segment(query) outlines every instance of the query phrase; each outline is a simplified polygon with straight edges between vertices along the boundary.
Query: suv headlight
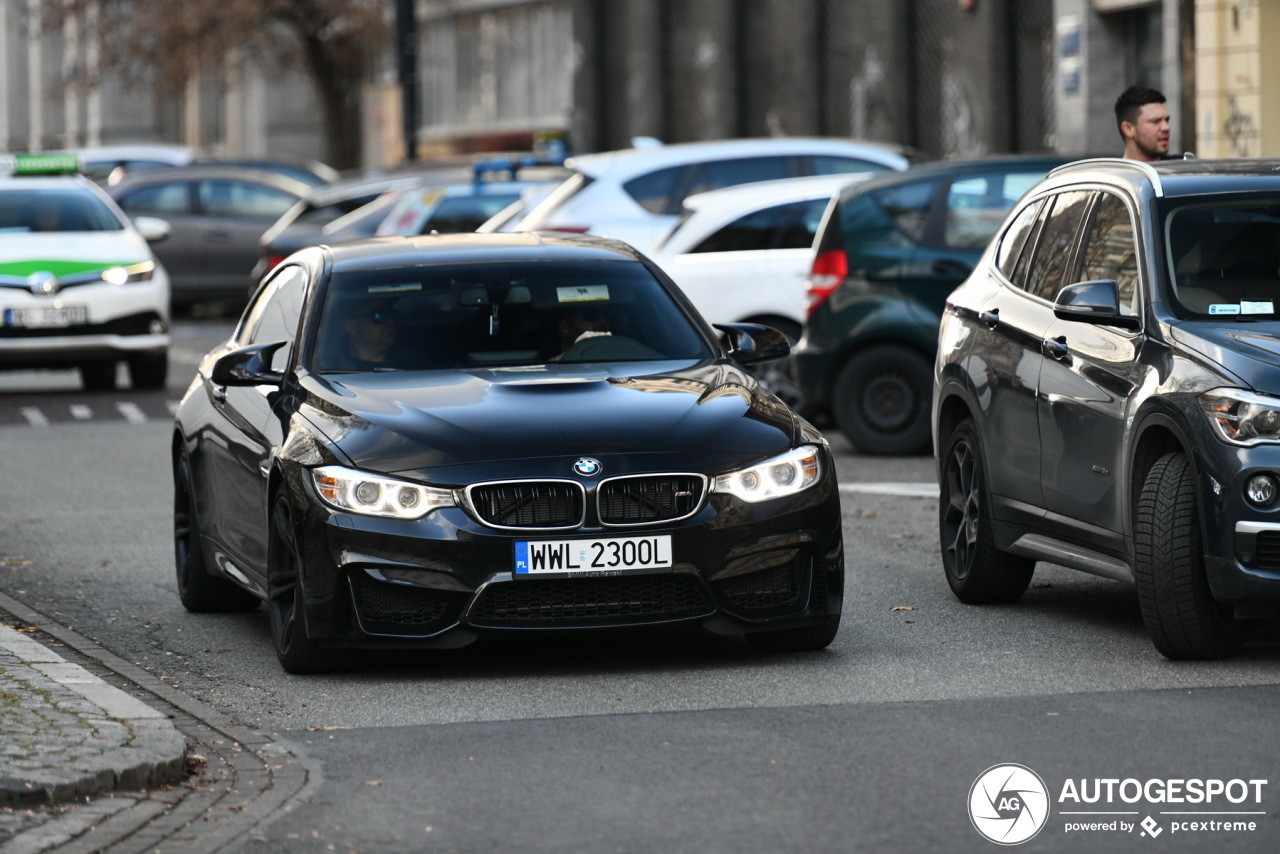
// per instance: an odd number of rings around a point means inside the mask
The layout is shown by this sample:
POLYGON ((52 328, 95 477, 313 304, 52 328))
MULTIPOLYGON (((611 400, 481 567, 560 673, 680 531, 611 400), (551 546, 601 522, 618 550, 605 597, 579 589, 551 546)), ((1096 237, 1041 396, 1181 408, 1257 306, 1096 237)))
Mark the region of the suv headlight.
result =
POLYGON ((1249 446, 1265 443, 1280 443, 1280 398, 1231 388, 1220 388, 1201 394, 1200 399, 1202 409, 1221 438, 1228 443, 1241 446, 1249 446))
POLYGON ((714 492, 727 493, 749 503, 755 503, 796 494, 801 492, 817 483, 821 476, 820 453, 816 446, 806 445, 794 449, 769 460, 747 468, 723 474, 716 477, 712 488, 714 492))
POLYGON ((389 518, 418 519, 437 509, 455 506, 452 490, 422 485, 338 466, 327 466, 310 470, 313 482, 321 498, 333 507, 359 514, 389 518))
POLYGON ((148 260, 134 264, 109 268, 103 271, 101 275, 102 280, 110 284, 121 285, 132 283, 149 281, 153 278, 155 267, 154 261, 148 260))

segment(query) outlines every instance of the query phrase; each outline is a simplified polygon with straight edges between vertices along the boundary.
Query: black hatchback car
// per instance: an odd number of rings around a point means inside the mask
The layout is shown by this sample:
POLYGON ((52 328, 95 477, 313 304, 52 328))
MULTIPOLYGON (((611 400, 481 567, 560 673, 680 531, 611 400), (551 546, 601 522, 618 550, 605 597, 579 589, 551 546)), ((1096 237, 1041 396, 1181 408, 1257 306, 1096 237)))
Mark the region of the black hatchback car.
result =
POLYGON ((331 646, 440 648, 466 645, 481 636, 561 629, 690 625, 745 637, 758 650, 819 649, 838 631, 844 576, 839 496, 831 456, 821 434, 753 380, 742 365, 788 352, 782 333, 759 326, 724 326, 725 345, 654 265, 620 242, 598 238, 517 234, 375 239, 306 249, 287 258, 261 285, 231 338, 207 356, 178 408, 173 441, 177 581, 182 603, 192 611, 252 608, 265 599, 278 657, 290 673, 320 669, 331 646))
POLYGON ((1015 201, 1051 169, 1069 160, 1062 156, 1014 156, 927 164, 852 185, 831 201, 815 240, 816 253, 807 283, 807 317, 803 335, 791 361, 804 413, 818 419, 829 415, 858 451, 868 454, 917 454, 929 451, 929 410, 932 367, 940 318, 947 294, 966 279, 1015 201))
POLYGON ((1036 561, 1045 561, 1136 584, 1143 620, 1158 650, 1170 658, 1210 658, 1230 654, 1241 643, 1241 620, 1275 614, 1280 603, 1280 177, 1280 161, 1173 161, 1150 164, 1124 160, 1091 160, 1058 168, 1023 198, 967 282, 950 296, 939 334, 933 421, 941 494, 939 525, 945 575, 958 598, 973 603, 1014 601, 1026 590, 1036 561))

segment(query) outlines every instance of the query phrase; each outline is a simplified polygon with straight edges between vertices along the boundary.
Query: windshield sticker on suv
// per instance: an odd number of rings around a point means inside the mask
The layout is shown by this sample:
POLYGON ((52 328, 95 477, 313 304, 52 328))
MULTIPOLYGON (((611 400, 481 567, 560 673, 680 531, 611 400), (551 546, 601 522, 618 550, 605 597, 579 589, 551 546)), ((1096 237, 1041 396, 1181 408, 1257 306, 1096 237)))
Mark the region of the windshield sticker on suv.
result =
POLYGON ((1209 315, 1237 315, 1241 313, 1241 306, 1237 304, 1211 304, 1209 307, 1209 315))
POLYGON ((561 287, 556 288, 558 302, 606 301, 610 299, 608 285, 561 287))
POLYGON ((1240 308, 1242 314, 1274 314, 1274 303, 1270 300, 1264 301, 1241 301, 1240 308))

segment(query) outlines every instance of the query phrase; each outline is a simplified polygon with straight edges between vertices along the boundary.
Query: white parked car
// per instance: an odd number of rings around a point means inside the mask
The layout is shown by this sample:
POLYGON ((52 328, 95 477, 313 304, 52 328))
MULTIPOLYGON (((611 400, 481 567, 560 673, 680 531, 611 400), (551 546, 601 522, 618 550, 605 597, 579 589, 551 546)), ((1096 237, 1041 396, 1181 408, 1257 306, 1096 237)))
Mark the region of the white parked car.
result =
POLYGON ((829 201, 844 187, 864 179, 865 175, 839 174, 754 183, 693 195, 684 200, 685 214, 673 230, 647 253, 670 276, 711 323, 756 322, 774 326, 794 340, 799 338, 805 315, 806 278, 811 267, 814 238, 829 201))
POLYGON ((693 194, 751 182, 836 173, 858 174, 907 169, 909 161, 890 146, 827 138, 782 138, 725 140, 639 148, 569 158, 565 164, 575 173, 532 209, 519 223, 518 231, 552 230, 594 234, 618 238, 640 249, 651 246, 678 221, 684 200, 693 194))
POLYGON ((168 366, 170 288, 168 277, 150 249, 149 241, 164 239, 170 231, 166 222, 141 216, 132 223, 103 190, 81 175, 48 173, 75 168, 75 158, 56 155, 0 156, 0 369, 78 368, 87 390, 114 389, 118 363, 126 361, 134 388, 164 388, 168 366), (14 175, 33 162, 36 174, 14 175))

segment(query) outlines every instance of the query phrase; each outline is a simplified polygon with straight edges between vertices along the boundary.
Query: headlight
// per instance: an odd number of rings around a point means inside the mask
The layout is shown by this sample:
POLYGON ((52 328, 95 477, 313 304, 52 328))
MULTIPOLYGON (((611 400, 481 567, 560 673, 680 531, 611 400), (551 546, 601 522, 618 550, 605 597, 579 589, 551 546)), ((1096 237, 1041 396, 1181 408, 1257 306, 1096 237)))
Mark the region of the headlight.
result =
POLYGON ((155 268, 155 261, 149 260, 130 265, 113 267, 102 271, 101 278, 107 283, 117 285, 148 281, 152 279, 155 268))
POLYGON ((454 506, 452 490, 412 483, 337 466, 327 466, 311 470, 314 484, 321 498, 333 507, 364 515, 405 519, 419 519, 436 509, 454 506))
POLYGON ((755 503, 796 494, 814 485, 821 476, 819 450, 816 446, 806 445, 754 466, 717 476, 713 486, 713 492, 728 493, 746 502, 755 503))
POLYGON ((1229 388, 1219 388, 1200 395, 1202 409, 1221 438, 1231 444, 1243 446, 1280 442, 1280 398, 1229 388))

